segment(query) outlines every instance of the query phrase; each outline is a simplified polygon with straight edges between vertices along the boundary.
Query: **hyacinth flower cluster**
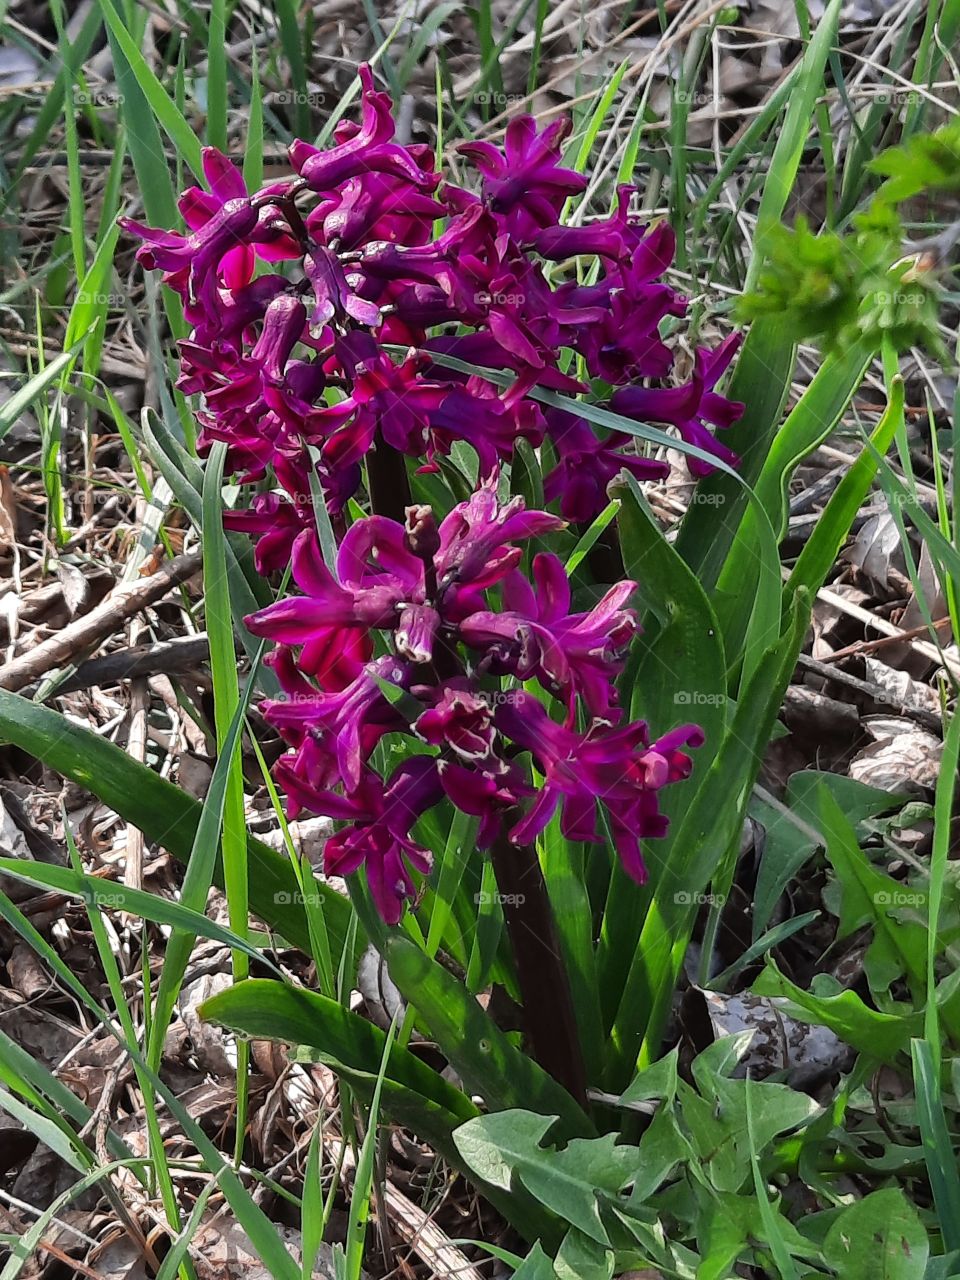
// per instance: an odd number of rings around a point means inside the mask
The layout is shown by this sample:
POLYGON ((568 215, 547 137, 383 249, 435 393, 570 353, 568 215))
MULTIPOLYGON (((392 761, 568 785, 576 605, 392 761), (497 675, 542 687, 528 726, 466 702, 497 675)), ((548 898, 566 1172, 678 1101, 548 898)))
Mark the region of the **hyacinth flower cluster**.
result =
POLYGON ((628 602, 636 584, 627 580, 610 588, 589 612, 571 612, 570 584, 563 564, 553 553, 537 553, 529 576, 520 569, 525 542, 563 526, 556 515, 526 509, 522 499, 497 500, 497 473, 438 523, 429 507, 409 507, 405 524, 377 515, 356 520, 339 546, 334 571, 324 562, 316 534, 306 529, 294 541, 291 570, 299 592, 247 617, 248 629, 277 643, 270 657, 285 695, 261 707, 290 748, 275 768, 294 815, 302 808, 343 822, 324 847, 325 873, 346 877, 363 866, 374 902, 386 923, 396 923, 415 887, 411 869, 428 874, 432 856, 411 834, 418 820, 445 797, 459 810, 479 820, 477 846, 487 849, 503 830, 515 845, 533 841, 559 809, 562 832, 572 840, 598 843, 598 806, 603 805, 623 867, 639 883, 646 878, 640 841, 665 834, 658 791, 688 774, 692 763, 682 748, 701 744, 701 730, 687 724, 652 743, 644 722, 622 723, 615 684, 637 624, 628 602), (375 767, 376 751, 387 734, 405 736, 404 759, 388 774, 375 767), (563 722, 553 719, 538 696, 520 684, 534 681, 565 708, 563 722))
MULTIPOLYGON (((180 345, 180 391, 201 397, 199 451, 224 443, 227 473, 255 490, 252 502, 225 515, 227 526, 254 535, 256 568, 265 575, 290 567, 298 592, 247 618, 250 631, 276 642, 270 657, 284 695, 263 710, 289 748, 275 769, 293 815, 304 809, 341 824, 325 846, 325 872, 346 877, 362 867, 382 919, 396 924, 431 856, 414 835, 418 819, 443 802, 478 820, 478 847, 529 846, 557 813, 568 839, 596 843, 607 829, 628 876, 645 879, 641 842, 665 834, 659 790, 687 775, 702 732, 687 724, 653 742, 644 722, 624 723, 615 688, 638 623, 629 603, 635 583, 617 582, 586 612, 572 612, 570 582, 559 558, 541 551, 524 571, 525 543, 601 513, 612 481, 625 471, 644 481, 663 477, 667 464, 642 456, 627 431, 599 431, 575 408, 582 395, 637 423, 664 423, 708 457, 738 461, 713 433, 737 422, 743 408, 715 390, 736 352, 737 336, 694 353, 689 377, 680 379, 663 330, 685 314, 686 303, 662 278, 674 257, 674 234, 664 222, 645 227, 631 211, 632 190, 622 187, 613 214, 583 226, 563 225, 562 211, 587 183, 561 163, 566 121, 539 130, 530 116, 512 120, 502 148, 480 141, 459 148, 479 176, 470 189, 442 179, 430 147, 398 144, 388 98, 361 67, 362 120, 338 124, 329 150, 298 141, 289 148, 292 174, 250 194, 233 162, 213 148, 202 152, 207 189, 191 187, 179 202, 187 234, 122 221, 141 242, 137 257, 181 297, 191 334, 180 345), (421 472, 437 471, 457 444, 474 450, 478 479, 474 495, 438 520, 429 507, 410 505, 403 521, 387 517, 372 485, 374 459, 413 459, 421 472), (498 499, 501 473, 523 440, 539 452, 549 513, 498 499), (333 567, 321 555, 314 504, 319 491, 341 541, 333 567), (347 505, 365 483, 375 514, 359 518, 347 505), (564 394, 566 408, 541 405, 539 390, 564 394), (401 763, 389 770, 395 735, 401 735, 401 763)), ((712 470, 704 458, 689 462, 696 476, 712 470)))
MULTIPOLYGON (((730 464, 737 459, 710 429, 730 427, 743 410, 714 389, 736 352, 736 334, 712 350, 697 348, 687 380, 671 379, 675 354, 660 336, 664 321, 684 315, 686 303, 662 278, 674 255, 674 234, 666 223, 644 227, 630 211, 631 189, 623 187, 612 216, 581 226, 562 226, 561 211, 586 185, 585 178, 560 163, 568 122, 560 120, 541 130, 525 115, 509 123, 503 148, 482 140, 460 146, 460 154, 479 176, 476 192, 442 178, 428 145, 397 143, 388 95, 375 89, 370 68, 363 67, 361 123, 340 122, 327 151, 298 140, 288 150, 293 173, 250 194, 233 162, 213 148, 202 152, 208 190, 192 187, 179 202, 187 234, 122 221, 142 241, 137 256, 182 297, 191 336, 180 344, 181 391, 202 396, 200 451, 225 441, 228 473, 259 489, 248 509, 230 514, 229 524, 258 536, 257 563, 263 573, 286 567, 296 537, 312 524, 311 496, 318 480, 331 515, 339 514, 359 486, 370 450, 391 448, 433 471, 458 441, 475 450, 481 480, 511 458, 520 439, 544 450, 546 499, 570 521, 588 522, 606 505, 608 484, 624 470, 643 480, 664 476, 667 464, 638 455, 634 436, 597 430, 573 409, 544 408, 530 393, 536 389, 595 397, 626 418, 674 427, 685 440, 730 464), (440 361, 451 358, 480 372, 465 373, 440 361)), ((694 459, 690 469, 703 475, 711 464, 694 459)))

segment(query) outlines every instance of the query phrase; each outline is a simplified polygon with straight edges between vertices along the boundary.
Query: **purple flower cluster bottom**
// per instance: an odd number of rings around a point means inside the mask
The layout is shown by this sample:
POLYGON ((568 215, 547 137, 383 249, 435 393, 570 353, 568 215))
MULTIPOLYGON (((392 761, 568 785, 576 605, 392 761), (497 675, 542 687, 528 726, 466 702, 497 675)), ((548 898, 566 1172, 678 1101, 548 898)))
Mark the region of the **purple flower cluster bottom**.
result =
MULTIPOLYGON (((668 225, 642 226, 630 212, 631 189, 623 187, 610 217, 581 226, 562 225, 561 213, 586 180, 560 163, 565 120, 539 131, 530 116, 512 120, 502 149, 482 140, 459 148, 480 177, 475 191, 442 179, 429 146, 396 143, 390 103, 363 67, 361 123, 340 122, 326 151, 299 140, 289 148, 293 174, 250 195, 232 161, 212 148, 202 154, 208 190, 193 186, 179 202, 188 234, 122 221, 142 241, 137 257, 180 295, 192 333, 180 346, 182 392, 202 396, 200 450, 225 442, 228 472, 258 490, 247 508, 227 513, 226 524, 255 535, 257 569, 267 574, 290 566, 301 593, 250 617, 250 629, 279 643, 271 658, 287 696, 265 710, 292 749, 276 768, 291 804, 347 823, 326 845, 327 872, 347 875, 362 864, 383 919, 396 923, 413 888, 410 868, 427 871, 430 857, 410 836, 418 817, 444 797, 478 820, 481 847, 505 827, 516 842, 533 840, 558 810, 569 839, 597 841, 597 805, 603 804, 622 864, 637 881, 645 876, 639 841, 665 831, 656 793, 690 770, 682 745, 698 745, 700 730, 686 725, 652 744, 643 723, 622 724, 614 686, 637 622, 627 603, 635 583, 616 584, 588 613, 571 613, 568 575, 555 555, 536 555, 530 578, 519 571, 523 542, 571 522, 589 522, 605 507, 608 484, 625 469, 641 480, 662 477, 667 464, 641 456, 628 431, 597 432, 576 410, 543 409, 532 393, 541 389, 599 400, 625 418, 668 425, 708 456, 738 461, 709 429, 730 427, 743 409, 714 390, 736 351, 738 337, 695 351, 688 381, 678 380, 663 322, 684 316, 687 303, 661 279, 675 252, 668 225), (334 573, 319 554, 312 495, 319 491, 339 526, 371 450, 393 450, 433 472, 455 444, 476 453, 480 487, 437 525, 429 508, 410 508, 405 526, 379 515, 355 521, 343 537, 334 573), (522 439, 542 451, 546 498, 565 518, 497 502, 499 471, 522 439), (415 738, 420 751, 386 776, 370 763, 395 733, 415 738), (562 725, 522 683, 532 681, 567 707, 562 725)), ((701 459, 689 463, 695 475, 712 469, 701 459)))
POLYGON ((348 823, 325 844, 325 872, 347 876, 363 863, 374 900, 385 922, 396 923, 414 886, 408 864, 427 874, 431 856, 409 834, 420 817, 446 795, 458 809, 479 819, 478 848, 487 848, 506 823, 511 841, 528 842, 542 832, 559 807, 562 832, 570 839, 598 843, 597 804, 604 804, 617 851, 628 874, 641 883, 646 876, 639 841, 666 832, 657 792, 690 772, 690 759, 680 748, 703 742, 697 726, 684 725, 652 744, 643 721, 621 725, 615 683, 637 623, 625 605, 636 583, 617 583, 588 612, 572 613, 568 574, 556 555, 535 555, 531 580, 519 569, 524 541, 563 525, 555 515, 526 509, 521 498, 498 502, 495 476, 437 525, 429 507, 410 507, 405 525, 376 515, 353 523, 339 549, 334 573, 325 563, 310 531, 297 536, 292 557, 293 577, 302 594, 279 601, 246 619, 250 631, 278 642, 270 657, 286 696, 263 705, 264 713, 292 748, 275 769, 291 805, 348 823), (387 735, 405 735, 404 760, 386 778, 369 765, 370 758, 387 735), (564 724, 556 723, 536 695, 520 685, 533 680, 568 708, 564 724), (523 761, 527 752, 541 778, 536 788, 523 761), (585 732, 575 727, 578 717, 589 722, 585 732), (493 588, 502 607, 490 608, 493 588))

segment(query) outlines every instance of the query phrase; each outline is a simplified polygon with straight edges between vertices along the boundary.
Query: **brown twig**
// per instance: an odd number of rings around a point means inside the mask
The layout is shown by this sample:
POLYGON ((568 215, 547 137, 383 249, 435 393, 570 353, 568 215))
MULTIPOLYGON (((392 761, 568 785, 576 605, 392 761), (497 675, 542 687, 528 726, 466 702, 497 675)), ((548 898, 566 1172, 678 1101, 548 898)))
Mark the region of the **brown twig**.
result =
POLYGON ((95 608, 32 649, 9 662, 0 674, 0 688, 15 692, 40 679, 48 672, 71 661, 79 654, 97 646, 127 620, 158 601, 172 589, 189 579, 200 567, 202 560, 201 552, 197 551, 175 558, 150 577, 118 586, 95 608))
MULTIPOLYGON (((858 641, 840 650, 824 656, 821 660, 825 666, 849 658, 869 653, 922 636, 930 630, 926 623, 894 635, 885 636, 872 641, 858 641)), ((932 626, 937 629, 951 624, 950 616, 932 621, 932 626)))
MULTIPOLYGON (((200 666, 209 657, 209 644, 206 632, 158 642, 127 647, 82 663, 53 690, 58 695, 98 686, 105 687, 119 683, 124 680, 157 675, 171 675, 186 672, 200 666)), ((31 687, 26 687, 22 692, 31 693, 31 687)))

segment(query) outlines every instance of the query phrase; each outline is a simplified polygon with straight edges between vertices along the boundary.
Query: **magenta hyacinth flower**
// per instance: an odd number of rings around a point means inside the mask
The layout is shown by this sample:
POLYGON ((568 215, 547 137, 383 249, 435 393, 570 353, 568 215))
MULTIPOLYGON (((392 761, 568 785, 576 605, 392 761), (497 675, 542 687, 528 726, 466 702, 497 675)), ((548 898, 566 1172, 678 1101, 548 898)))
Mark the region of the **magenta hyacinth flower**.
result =
MULTIPOLYGON (((672 260, 675 239, 667 223, 645 226, 630 210, 631 189, 621 188, 613 215, 570 228, 559 221, 565 202, 584 189, 586 179, 561 164, 568 121, 557 121, 541 131, 528 115, 510 121, 502 148, 487 140, 460 148, 481 175, 479 194, 442 180, 428 145, 397 143, 388 95, 375 89, 371 68, 362 67, 360 124, 341 121, 328 150, 297 140, 289 149, 294 174, 248 194, 239 171, 222 153, 205 148, 202 167, 209 190, 192 186, 180 201, 187 234, 123 219, 123 226, 142 241, 138 259, 180 294, 193 332, 182 344, 181 391, 202 396, 200 449, 225 441, 228 469, 248 484, 272 474, 291 500, 319 480, 331 514, 340 512, 361 483, 363 458, 378 439, 434 471, 459 442, 476 451, 481 478, 512 457, 518 439, 538 447, 552 417, 559 459, 548 479, 549 497, 569 519, 585 524, 603 509, 607 486, 623 468, 645 481, 660 478, 663 466, 639 459, 625 440, 603 437, 572 408, 544 414, 532 394, 539 388, 577 396, 588 391, 568 353, 577 352, 589 377, 622 389, 618 407, 625 415, 667 422, 717 456, 730 457, 705 426, 729 426, 738 409, 714 391, 735 344, 699 354, 694 378, 686 389, 667 385, 674 353, 660 331, 664 317, 683 317, 686 302, 660 278, 672 260), (558 262, 596 256, 602 268, 595 283, 581 286, 558 262), (293 263, 290 274, 256 274, 256 261, 293 263), (480 370, 469 376, 440 362, 448 354, 480 370), (506 392, 483 371, 515 375, 506 392)), ((283 542, 278 538, 265 545, 262 561, 274 568, 283 542)))
POLYGON ((543 705, 530 694, 520 693, 496 709, 497 726, 520 746, 532 752, 546 779, 532 807, 509 834, 516 843, 527 843, 543 831, 557 809, 561 807, 561 828, 567 839, 600 843, 596 825, 597 803, 603 802, 610 821, 615 845, 625 870, 637 883, 644 883, 647 875, 639 840, 664 836, 668 822, 659 810, 656 794, 663 786, 687 776, 693 764, 680 747, 702 745, 703 733, 696 725, 684 725, 651 745, 645 723, 639 721, 617 729, 602 721, 595 721, 584 735, 553 722, 543 705))
POLYGON ((538 554, 533 562, 533 587, 524 575, 514 571, 503 583, 503 611, 475 613, 461 624, 461 634, 468 645, 486 649, 488 666, 499 673, 511 673, 524 680, 535 676, 543 685, 566 701, 571 721, 575 713, 577 696, 594 716, 608 717, 617 697, 612 678, 621 672, 627 650, 638 627, 634 611, 622 608, 636 589, 636 582, 625 581, 613 586, 589 612, 570 615, 570 582, 560 560, 553 554, 538 554))
POLYGON ((561 145, 570 130, 570 122, 565 119, 558 120, 539 133, 533 116, 524 115, 513 119, 507 127, 503 152, 488 141, 460 144, 460 151, 468 156, 483 175, 482 194, 494 213, 503 216, 508 231, 522 242, 534 236, 539 229, 554 225, 566 199, 584 190, 587 184, 586 177, 560 165, 561 145))
POLYGON ((372 898, 384 922, 393 925, 400 920, 405 899, 414 896, 415 884, 406 865, 407 861, 423 875, 428 875, 433 861, 429 852, 410 838, 410 831, 422 815, 437 803, 442 794, 435 760, 421 755, 399 765, 386 783, 373 770, 365 770, 356 789, 345 796, 308 787, 290 776, 281 760, 277 774, 294 800, 318 814, 350 822, 346 827, 327 839, 324 848, 324 868, 326 875, 346 877, 363 865, 372 898))
MULTIPOLYGON (((714 392, 715 385, 730 363, 740 343, 740 334, 732 334, 714 351, 698 347, 693 376, 687 385, 674 388, 627 388, 617 391, 612 398, 611 406, 615 412, 646 422, 660 422, 674 426, 685 441, 733 466, 739 461, 736 455, 707 430, 706 422, 724 430, 739 420, 745 407, 743 403, 731 401, 714 392)), ((689 457, 688 463, 691 473, 700 478, 716 469, 703 459, 689 457)))
POLYGON ((443 180, 429 145, 398 143, 389 98, 362 67, 359 124, 341 120, 327 149, 297 140, 289 149, 292 174, 250 193, 232 160, 209 147, 202 152, 204 186, 191 187, 179 202, 185 231, 122 222, 141 241, 137 257, 182 298, 190 335, 180 343, 180 391, 200 398, 198 450, 225 443, 227 474, 257 492, 225 517, 226 527, 253 535, 257 571, 276 575, 290 566, 296 593, 250 615, 249 629, 277 646, 268 657, 284 693, 263 709, 288 748, 275 769, 292 813, 305 808, 345 824, 327 845, 327 871, 348 875, 362 867, 383 919, 395 923, 431 862, 410 834, 421 814, 441 802, 479 819, 478 843, 485 848, 507 824, 516 839, 532 839, 559 806, 566 832, 595 840, 597 805, 604 806, 629 874, 642 877, 639 841, 665 829, 656 798, 661 787, 684 776, 699 732, 687 725, 651 744, 644 725, 621 723, 617 685, 636 626, 630 580, 599 588, 593 607, 572 612, 571 584, 559 558, 541 550, 525 571, 527 544, 596 517, 623 472, 644 483, 663 479, 668 464, 640 456, 628 432, 597 430, 577 399, 603 396, 624 417, 667 424, 715 458, 736 460, 712 432, 732 425, 743 409, 716 391, 740 339, 697 351, 692 378, 678 387, 668 321, 682 321, 687 303, 664 279, 676 247, 668 224, 643 225, 624 186, 611 216, 563 226, 565 202, 585 189, 585 178, 562 164, 567 120, 542 128, 528 115, 510 121, 502 146, 486 139, 460 147, 479 178, 476 191, 443 180), (402 473, 457 470, 479 477, 474 493, 436 521, 429 507, 409 507, 405 524, 375 514, 347 523, 372 450, 402 473), (498 498, 501 470, 522 449, 545 445, 552 459, 543 492, 556 514, 498 498), (404 738, 414 755, 385 779, 372 767, 387 734, 404 738), (312 506, 319 491, 341 543, 331 565, 322 555, 312 506), (561 725, 517 681, 533 681, 563 706, 561 725), (528 750, 545 782, 535 788, 525 758, 528 750))
POLYGON ((571 613, 571 587, 563 563, 550 552, 534 556, 531 580, 520 569, 523 543, 564 526, 556 516, 527 509, 520 498, 500 502, 496 474, 437 524, 429 507, 411 507, 404 525, 379 515, 352 524, 341 544, 333 571, 324 563, 314 531, 299 533, 293 549, 293 578, 303 594, 279 601, 247 619, 251 631, 279 642, 272 661, 286 696, 264 703, 264 714, 291 747, 276 769, 291 805, 351 823, 331 847, 327 869, 364 867, 384 919, 397 919, 400 901, 413 892, 410 868, 425 870, 424 853, 407 838, 416 818, 443 797, 479 822, 477 847, 488 848, 508 820, 513 840, 533 840, 560 805, 564 832, 572 838, 596 841, 596 805, 606 806, 619 855, 634 879, 643 875, 638 841, 666 830, 655 793, 686 775, 690 760, 679 748, 699 743, 699 731, 688 725, 651 744, 643 723, 620 726, 616 683, 638 623, 628 604, 636 583, 615 583, 590 610, 571 613), (390 784, 383 784, 369 766, 374 750, 387 733, 405 735, 434 754, 413 756, 414 773, 395 773, 390 784), (483 687, 494 674, 535 681, 566 705, 566 724, 555 724, 541 702, 527 692, 483 687), (537 791, 516 760, 517 749, 531 751, 546 781, 537 791), (410 811, 395 823, 388 805, 399 796, 410 811), (391 652, 370 661, 377 634, 391 652), (574 729, 580 711, 592 721, 585 735, 574 729), (448 673, 441 676, 435 665, 441 658, 448 673), (390 684, 404 696, 387 697, 390 684), (516 816, 533 797, 527 816, 516 816))

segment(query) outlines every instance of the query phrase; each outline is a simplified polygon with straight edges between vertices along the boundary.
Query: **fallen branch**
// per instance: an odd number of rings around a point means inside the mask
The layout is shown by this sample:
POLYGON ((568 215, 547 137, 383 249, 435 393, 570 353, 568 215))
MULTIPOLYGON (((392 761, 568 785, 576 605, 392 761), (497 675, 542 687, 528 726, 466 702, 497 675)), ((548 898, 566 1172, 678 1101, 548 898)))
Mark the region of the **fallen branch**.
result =
MULTIPOLYGON (((106 687, 134 678, 183 673, 201 665, 209 657, 209 645, 206 632, 158 642, 127 647, 82 663, 59 683, 50 696, 64 694, 97 686, 106 687)), ((25 688, 23 692, 30 693, 33 689, 25 688)))
POLYGON ((202 560, 201 551, 175 558, 150 577, 117 586, 98 606, 37 646, 9 662, 0 674, 0 688, 15 692, 40 679, 50 671, 69 663, 77 654, 95 647, 116 631, 122 623, 159 600, 171 590, 191 577, 200 567, 202 560))

